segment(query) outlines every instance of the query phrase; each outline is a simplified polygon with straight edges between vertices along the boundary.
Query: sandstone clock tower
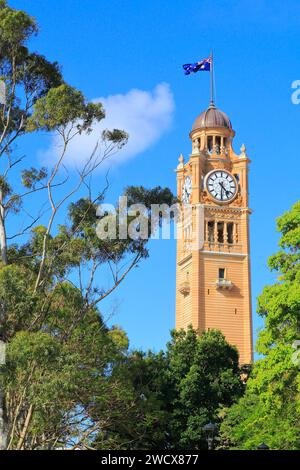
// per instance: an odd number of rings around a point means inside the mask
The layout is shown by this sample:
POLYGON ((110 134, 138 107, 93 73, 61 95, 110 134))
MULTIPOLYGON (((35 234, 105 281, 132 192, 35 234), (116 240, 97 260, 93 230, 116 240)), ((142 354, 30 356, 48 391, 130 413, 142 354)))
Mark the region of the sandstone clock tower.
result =
POLYGON ((192 144, 192 152, 186 164, 181 154, 177 171, 177 186, 178 196, 183 204, 185 214, 178 226, 176 292, 176 328, 186 328, 191 325, 200 332, 213 328, 220 329, 231 344, 236 345, 239 351, 241 364, 249 364, 252 360, 252 334, 249 225, 250 210, 248 206, 248 166, 250 162, 243 145, 239 155, 235 154, 232 145, 232 141, 235 135, 229 118, 211 102, 210 106, 196 118, 190 133, 192 144))

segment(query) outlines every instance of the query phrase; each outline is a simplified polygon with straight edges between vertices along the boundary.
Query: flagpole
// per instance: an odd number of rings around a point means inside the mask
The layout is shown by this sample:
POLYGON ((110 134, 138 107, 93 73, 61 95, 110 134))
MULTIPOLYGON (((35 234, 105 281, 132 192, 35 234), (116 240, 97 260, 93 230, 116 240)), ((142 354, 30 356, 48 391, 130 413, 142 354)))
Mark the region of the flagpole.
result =
POLYGON ((211 56, 210 73, 210 105, 213 106, 214 106, 214 78, 213 61, 213 51, 211 51, 211 56))

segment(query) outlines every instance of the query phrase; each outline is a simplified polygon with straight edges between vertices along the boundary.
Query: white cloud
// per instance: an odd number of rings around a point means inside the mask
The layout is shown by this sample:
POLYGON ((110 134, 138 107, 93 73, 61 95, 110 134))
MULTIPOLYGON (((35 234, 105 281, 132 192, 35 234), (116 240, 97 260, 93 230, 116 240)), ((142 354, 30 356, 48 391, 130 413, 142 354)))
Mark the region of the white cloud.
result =
MULTIPOLYGON (((89 135, 82 135, 75 138, 70 144, 65 162, 70 167, 80 167, 83 162, 89 157, 95 146, 103 129, 118 129, 125 130, 129 135, 129 140, 126 146, 108 159, 105 166, 112 164, 119 164, 141 153, 149 148, 159 140, 159 139, 171 126, 174 109, 174 101, 173 96, 167 83, 160 83, 151 92, 138 89, 133 89, 125 94, 120 94, 97 98, 92 100, 94 102, 101 102, 104 106, 106 113, 106 118, 100 123, 95 126, 93 132, 89 135)), ((41 156, 45 163, 53 162, 53 157, 58 151, 58 143, 56 139, 53 139, 52 146, 41 156)))

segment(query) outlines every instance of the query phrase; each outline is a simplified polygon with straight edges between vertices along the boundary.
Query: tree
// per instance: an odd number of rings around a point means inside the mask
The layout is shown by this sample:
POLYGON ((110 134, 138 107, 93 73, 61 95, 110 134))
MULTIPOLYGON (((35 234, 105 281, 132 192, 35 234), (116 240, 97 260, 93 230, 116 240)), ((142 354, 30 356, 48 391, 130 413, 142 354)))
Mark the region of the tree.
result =
POLYGON ((174 332, 172 341, 168 348, 169 376, 174 390, 171 402, 170 441, 173 448, 181 448, 206 449, 207 445, 202 427, 209 422, 220 423, 219 414, 223 407, 230 406, 242 395, 244 387, 240 377, 238 362, 238 354, 237 349, 227 343, 223 334, 216 330, 210 330, 197 337, 197 331, 190 329, 186 332, 174 332))
MULTIPOLYGON (((157 354, 151 352, 145 353, 138 351, 132 351, 114 369, 113 380, 117 380, 118 386, 114 392, 113 398, 110 402, 110 412, 106 422, 102 422, 101 430, 97 435, 92 445, 95 449, 126 450, 165 448, 166 444, 166 431, 168 424, 168 414, 165 408, 165 402, 166 398, 165 389, 168 385, 165 376, 167 364, 165 355, 161 352, 157 354), (114 400, 117 394, 118 399, 114 400)), ((103 416, 103 407, 105 403, 99 396, 95 409, 94 419, 97 421, 99 417, 103 416)))
POLYGON ((222 426, 223 445, 243 449, 255 449, 261 442, 265 442, 273 449, 299 449, 300 437, 299 416, 300 408, 299 393, 300 389, 299 372, 300 361, 297 346, 299 344, 300 296, 299 282, 300 278, 300 202, 297 202, 290 210, 277 219, 277 229, 282 233, 279 243, 280 251, 269 258, 269 268, 278 272, 278 280, 272 286, 266 286, 258 300, 258 312, 265 320, 265 327, 259 334, 257 345, 257 351, 264 356, 255 363, 251 376, 248 381, 246 394, 240 401, 229 410, 222 426))
MULTIPOLYGON (((29 50, 26 44, 37 31, 36 21, 24 12, 13 9, 2 0, 0 4, 0 79, 5 92, 0 105, 0 154, 3 170, 0 176, 0 241, 2 262, 0 272, 0 338, 7 346, 7 362, 1 368, 1 387, 5 404, 0 408, 0 439, 3 448, 16 449, 52 449, 66 447, 88 448, 94 436, 110 417, 111 397, 118 401, 118 377, 113 372, 126 355, 127 337, 120 329, 109 330, 103 321, 99 306, 101 301, 113 292, 139 262, 148 256, 147 239, 98 239, 96 232, 97 225, 107 214, 97 215, 98 204, 104 201, 108 183, 104 180, 103 189, 94 191, 91 178, 96 169, 107 159, 126 144, 128 136, 125 131, 116 129, 106 130, 101 133, 92 152, 75 172, 68 171, 65 162, 71 140, 95 131, 94 125, 105 118, 105 111, 100 103, 96 104, 87 101, 82 93, 65 82, 58 64, 48 62, 46 58, 29 50), (52 168, 35 168, 30 161, 28 168, 24 165, 24 158, 19 156, 23 135, 42 132, 50 133, 56 140, 59 154, 53 154, 52 168), (6 233, 11 214, 18 221, 16 214, 29 215, 26 223, 12 233, 6 233), (105 268, 111 273, 111 284, 103 289, 101 274, 105 268), (104 403, 103 412, 94 419, 95 397, 104 403), (68 217, 66 223, 58 223, 59 210, 68 217), (28 200, 37 212, 32 215, 28 209, 28 200)), ((154 190, 128 188, 127 193, 141 198, 138 202, 171 202, 174 198, 169 190, 158 188, 154 190)))
POLYGON ((122 365, 121 374, 125 380, 127 393, 123 395, 122 414, 118 410, 118 417, 116 421, 106 423, 97 437, 94 444, 96 448, 137 449, 206 449, 207 445, 202 427, 210 421, 220 422, 220 414, 223 408, 231 405, 243 394, 244 386, 240 378, 237 350, 228 344, 220 331, 211 330, 200 336, 190 327, 187 331, 172 331, 172 338, 165 353, 161 352, 157 354, 133 352, 122 365))

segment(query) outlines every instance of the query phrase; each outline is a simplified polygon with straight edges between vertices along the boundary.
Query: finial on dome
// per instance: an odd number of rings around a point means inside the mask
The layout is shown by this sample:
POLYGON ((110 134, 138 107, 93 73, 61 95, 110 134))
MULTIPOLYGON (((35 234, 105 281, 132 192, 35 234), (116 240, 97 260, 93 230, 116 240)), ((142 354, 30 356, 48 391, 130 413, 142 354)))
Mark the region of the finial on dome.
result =
POLYGON ((243 143, 240 149, 241 152, 240 157, 247 157, 246 151, 246 147, 243 143))
POLYGON ((178 161, 179 159, 179 166, 178 164, 177 169, 181 169, 184 168, 184 158, 182 154, 180 154, 178 161))

